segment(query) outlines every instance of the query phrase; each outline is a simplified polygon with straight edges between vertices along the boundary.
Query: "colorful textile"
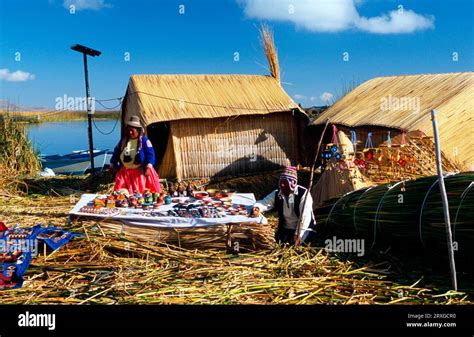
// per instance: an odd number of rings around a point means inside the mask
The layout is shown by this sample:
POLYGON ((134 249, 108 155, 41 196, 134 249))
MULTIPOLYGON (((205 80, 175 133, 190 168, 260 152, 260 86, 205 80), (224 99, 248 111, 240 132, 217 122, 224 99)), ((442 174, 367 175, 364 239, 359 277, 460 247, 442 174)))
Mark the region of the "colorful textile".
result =
POLYGON ((122 166, 117 173, 115 180, 114 191, 117 191, 121 189, 126 189, 131 194, 138 190, 141 195, 147 188, 152 193, 161 193, 161 188, 160 186, 158 173, 156 171, 150 164, 148 167, 150 170, 151 175, 148 177, 145 176, 141 168, 135 169, 127 169, 122 166))
POLYGON ((41 229, 37 236, 38 240, 42 240, 49 247, 53 250, 57 249, 68 243, 73 237, 77 236, 81 236, 81 234, 72 233, 52 226, 50 226, 41 229))
POLYGON ((5 289, 20 288, 23 284, 23 276, 28 268, 31 261, 38 252, 39 241, 46 243, 51 249, 55 250, 66 244, 75 236, 82 235, 72 233, 56 227, 47 227, 43 228, 39 224, 29 228, 21 228, 17 226, 10 228, 0 225, 0 289, 5 289))

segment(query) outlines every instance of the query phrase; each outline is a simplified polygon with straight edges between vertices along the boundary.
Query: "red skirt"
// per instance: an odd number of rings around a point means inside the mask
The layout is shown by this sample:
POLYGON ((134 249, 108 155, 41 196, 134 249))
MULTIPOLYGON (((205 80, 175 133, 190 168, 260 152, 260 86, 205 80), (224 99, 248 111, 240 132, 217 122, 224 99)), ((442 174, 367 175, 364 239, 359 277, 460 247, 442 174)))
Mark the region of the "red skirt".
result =
POLYGON ((159 176, 155 169, 151 166, 151 174, 148 178, 144 175, 141 168, 135 169, 126 169, 123 165, 117 173, 115 180, 114 191, 122 189, 127 189, 131 195, 136 191, 142 194, 145 189, 149 189, 151 193, 161 193, 161 189, 159 181, 159 176))

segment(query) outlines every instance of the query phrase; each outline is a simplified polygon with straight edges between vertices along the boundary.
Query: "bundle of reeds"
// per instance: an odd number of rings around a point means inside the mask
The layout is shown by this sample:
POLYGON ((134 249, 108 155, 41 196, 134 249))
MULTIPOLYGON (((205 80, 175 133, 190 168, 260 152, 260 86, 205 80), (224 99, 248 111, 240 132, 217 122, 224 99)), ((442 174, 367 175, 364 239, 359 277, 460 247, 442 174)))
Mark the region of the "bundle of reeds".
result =
POLYGON ((269 65, 269 70, 271 74, 276 80, 280 81, 280 70, 277 51, 275 45, 274 40, 273 33, 268 25, 262 23, 260 31, 260 41, 269 65))
POLYGON ((244 252, 271 249, 275 246, 274 231, 271 225, 245 223, 241 224, 220 225, 204 227, 176 228, 163 228, 139 226, 133 226, 108 221, 99 223, 105 234, 117 233, 141 242, 146 242, 150 244, 165 244, 187 249, 219 249, 240 252, 244 252))
MULTIPOLYGON (((447 244, 442 204, 437 176, 399 182, 392 185, 381 185, 352 192, 316 210, 317 219, 324 228, 326 236, 340 235, 344 237, 361 238, 367 241, 366 246, 382 249, 395 248, 404 251, 417 252, 421 255, 425 253, 439 257, 447 257, 447 244)), ((469 172, 447 176, 445 182, 448 197, 451 223, 454 239, 457 246, 456 257, 458 261, 474 259, 474 191, 474 172, 469 172)))
POLYGON ((358 200, 360 199, 369 188, 365 188, 353 191, 338 199, 329 200, 321 206, 318 206, 315 210, 316 221, 323 236, 328 237, 335 235, 342 238, 354 238, 358 236, 357 228, 355 226, 354 219, 354 212, 356 209, 358 200))

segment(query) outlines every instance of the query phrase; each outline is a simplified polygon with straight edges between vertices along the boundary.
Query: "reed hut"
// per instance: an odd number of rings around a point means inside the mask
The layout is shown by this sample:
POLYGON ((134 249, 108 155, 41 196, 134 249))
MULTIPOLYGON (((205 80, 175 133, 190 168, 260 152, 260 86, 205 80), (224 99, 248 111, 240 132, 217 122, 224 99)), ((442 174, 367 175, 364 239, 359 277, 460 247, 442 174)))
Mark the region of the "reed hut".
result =
MULTIPOLYGON (((367 138, 368 132, 372 132, 373 147, 377 147, 387 141, 388 130, 392 138, 400 134, 404 131, 420 131, 429 136, 433 135, 431 116, 431 109, 437 109, 441 148, 445 155, 452 161, 458 164, 463 171, 474 170, 474 138, 471 133, 474 128, 474 72, 465 72, 461 73, 431 74, 380 77, 369 80, 350 92, 329 108, 312 123, 309 129, 309 134, 313 139, 314 144, 318 138, 324 124, 328 120, 349 136, 351 130, 355 130, 357 138, 363 146, 367 138)), ((331 135, 329 130, 325 137, 326 143, 330 142, 331 135)), ((313 150, 312 156, 316 155, 313 150)))
POLYGON ((152 142, 158 159, 156 166, 161 177, 183 179, 234 176, 277 169, 285 165, 298 163, 299 132, 305 125, 307 117, 294 101, 285 93, 277 79, 271 76, 245 75, 133 75, 130 79, 122 108, 122 124, 132 116, 137 115, 146 129, 146 133, 152 142))

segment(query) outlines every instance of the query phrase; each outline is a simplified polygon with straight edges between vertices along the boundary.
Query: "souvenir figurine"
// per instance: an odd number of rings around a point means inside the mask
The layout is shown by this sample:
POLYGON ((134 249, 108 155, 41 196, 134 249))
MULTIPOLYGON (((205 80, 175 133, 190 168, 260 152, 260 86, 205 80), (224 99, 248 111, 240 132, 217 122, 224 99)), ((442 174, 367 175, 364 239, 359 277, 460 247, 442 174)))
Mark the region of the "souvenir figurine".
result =
POLYGON ((169 188, 168 192, 170 196, 176 197, 178 196, 178 192, 177 192, 174 184, 171 184, 169 188))
POLYGON ((185 196, 185 192, 181 186, 179 186, 177 190, 178 196, 181 197, 185 196))
POLYGON ((136 191, 135 190, 134 195, 137 200, 142 196, 139 192, 140 191, 136 191))
POLYGON ((146 195, 145 193, 145 202, 149 204, 152 204, 153 202, 153 197, 151 193, 149 192, 148 191, 146 195))
POLYGON ((114 200, 112 199, 107 199, 106 206, 108 208, 115 208, 116 205, 114 200))
POLYGON ((161 204, 160 205, 164 203, 164 197, 163 197, 160 195, 157 200, 157 204, 161 204))
POLYGON ((105 200, 97 198, 94 201, 94 206, 97 207, 105 207, 105 200))
POLYGON ((129 206, 135 208, 136 208, 137 204, 137 202, 136 198, 132 195, 131 197, 130 195, 129 202, 129 206))
POLYGON ((191 185, 192 184, 188 184, 186 189, 187 195, 188 196, 192 196, 193 194, 193 189, 191 185))

